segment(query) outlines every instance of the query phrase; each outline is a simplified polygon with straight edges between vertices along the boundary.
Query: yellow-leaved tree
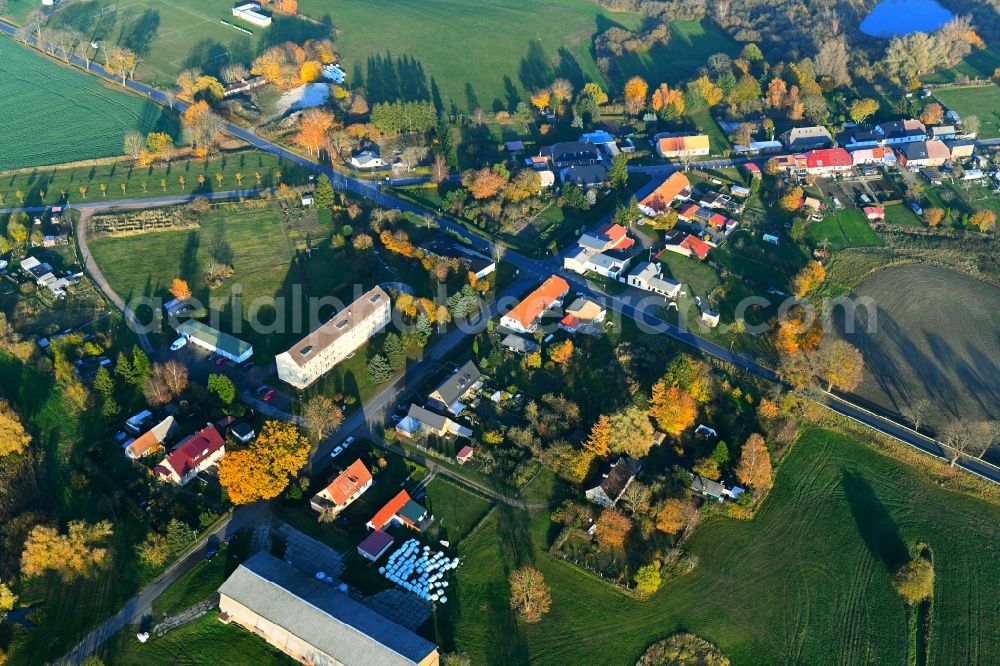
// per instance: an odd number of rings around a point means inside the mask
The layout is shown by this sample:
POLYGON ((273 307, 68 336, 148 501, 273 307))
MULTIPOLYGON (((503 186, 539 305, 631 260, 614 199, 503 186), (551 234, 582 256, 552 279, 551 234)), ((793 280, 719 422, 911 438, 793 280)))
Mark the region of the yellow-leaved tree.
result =
POLYGON ((263 499, 271 499, 279 495, 307 462, 309 450, 309 442, 293 424, 267 420, 260 435, 248 448, 229 452, 223 458, 219 466, 219 479, 234 504, 247 504, 263 499))
POLYGON ((21 555, 21 569, 24 576, 31 577, 40 575, 47 571, 53 571, 67 582, 91 575, 109 559, 109 550, 103 546, 104 540, 112 534, 111 522, 106 521, 90 524, 83 521, 73 521, 69 523, 67 533, 62 535, 55 526, 37 525, 30 532, 21 555))
POLYGON ((24 452, 32 438, 27 434, 19 417, 12 407, 4 400, 0 398, 0 457, 11 454, 24 452))

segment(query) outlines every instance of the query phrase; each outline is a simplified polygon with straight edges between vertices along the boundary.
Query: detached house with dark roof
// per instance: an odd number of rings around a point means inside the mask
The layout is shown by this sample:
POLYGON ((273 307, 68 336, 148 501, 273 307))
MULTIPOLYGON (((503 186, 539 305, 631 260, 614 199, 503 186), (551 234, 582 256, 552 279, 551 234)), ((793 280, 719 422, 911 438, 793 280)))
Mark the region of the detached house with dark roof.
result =
POLYGON ((641 467, 637 460, 627 457, 622 457, 617 460, 603 475, 596 485, 586 490, 585 494, 588 500, 596 504, 609 508, 614 507, 627 487, 631 484, 641 467))
POLYGON ((283 561, 262 551, 242 563, 219 589, 219 619, 226 623, 234 623, 261 637, 277 649, 302 663, 318 666, 439 666, 439 654, 435 645, 329 585, 307 576, 283 561))
POLYGON ((428 398, 429 405, 457 415, 463 411, 465 406, 461 401, 481 385, 482 374, 472 361, 468 361, 456 371, 450 375, 431 392, 428 398))
POLYGON ((829 131, 823 126, 811 126, 809 127, 799 127, 793 128, 781 134, 780 138, 782 143, 790 150, 801 151, 832 146, 833 144, 833 139, 829 131))

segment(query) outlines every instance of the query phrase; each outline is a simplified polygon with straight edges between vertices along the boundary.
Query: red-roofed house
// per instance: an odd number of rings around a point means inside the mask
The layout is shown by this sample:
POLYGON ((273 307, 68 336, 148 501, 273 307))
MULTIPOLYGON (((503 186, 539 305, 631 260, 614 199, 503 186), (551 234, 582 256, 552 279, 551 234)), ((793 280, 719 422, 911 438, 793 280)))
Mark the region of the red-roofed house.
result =
POLYGON ((383 530, 391 524, 400 524, 417 531, 421 529, 420 525, 427 517, 427 510, 412 500, 406 490, 402 490, 377 512, 367 524, 368 530, 383 530))
POLYGON ((853 166, 853 160, 850 154, 842 148, 812 150, 806 154, 806 169, 809 174, 825 176, 850 171, 853 166))
POLYGON ((208 425, 200 431, 189 437, 174 449, 155 469, 158 476, 164 481, 178 485, 185 485, 199 473, 218 463, 225 454, 225 442, 218 430, 212 425, 208 425))
POLYGON ((682 207, 678 214, 678 219, 684 221, 688 221, 695 218, 700 208, 697 204, 692 203, 682 207))
POLYGON ((500 319, 501 326, 520 333, 533 333, 536 329, 544 312, 555 305, 561 305, 562 299, 569 291, 569 286, 566 280, 556 275, 552 275, 536 289, 500 319))
POLYGON ((879 220, 884 220, 885 216, 884 208, 880 207, 866 207, 863 209, 866 219, 870 221, 879 220))
POLYGON ((467 462, 472 459, 474 453, 474 449, 470 446, 466 445, 456 454, 456 460, 458 464, 463 464, 467 462))
POLYGON ((310 503, 312 509, 318 512, 330 511, 337 515, 369 489, 374 481, 371 473, 362 461, 358 459, 341 472, 329 485, 314 496, 310 503))
POLYGON ((743 165, 743 169, 753 178, 760 178, 762 175, 760 168, 755 163, 749 162, 743 165))
POLYGON ((690 181, 682 172, 675 172, 648 195, 639 203, 639 207, 643 214, 651 217, 669 210, 673 201, 680 199, 686 199, 690 192, 690 181))
POLYGON ((712 246, 690 234, 679 244, 683 247, 691 251, 691 253, 699 259, 704 260, 707 256, 712 246))
POLYGON ((608 223, 593 231, 582 234, 578 242, 582 247, 598 252, 604 252, 618 249, 623 250, 631 247, 635 241, 627 235, 627 229, 620 224, 608 223))

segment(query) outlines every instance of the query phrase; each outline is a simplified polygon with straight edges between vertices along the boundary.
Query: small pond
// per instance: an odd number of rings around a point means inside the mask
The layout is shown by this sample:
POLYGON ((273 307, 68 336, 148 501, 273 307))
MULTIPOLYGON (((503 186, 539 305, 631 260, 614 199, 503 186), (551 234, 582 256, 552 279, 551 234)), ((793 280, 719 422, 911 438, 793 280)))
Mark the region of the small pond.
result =
POLYGON ((935 0, 882 0, 860 24, 860 31, 873 37, 892 37, 917 32, 933 32, 953 18, 953 14, 935 0))

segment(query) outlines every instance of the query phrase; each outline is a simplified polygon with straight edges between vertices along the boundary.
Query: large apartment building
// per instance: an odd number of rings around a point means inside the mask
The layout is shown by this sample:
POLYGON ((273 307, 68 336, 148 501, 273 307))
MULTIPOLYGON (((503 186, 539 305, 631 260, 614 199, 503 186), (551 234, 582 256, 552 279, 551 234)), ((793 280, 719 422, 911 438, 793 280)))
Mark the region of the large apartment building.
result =
POLYGON ((307 387, 364 344, 373 336, 381 332, 390 321, 391 303, 387 293, 376 286, 296 344, 289 350, 278 355, 275 359, 279 378, 296 388, 303 389, 307 387))

